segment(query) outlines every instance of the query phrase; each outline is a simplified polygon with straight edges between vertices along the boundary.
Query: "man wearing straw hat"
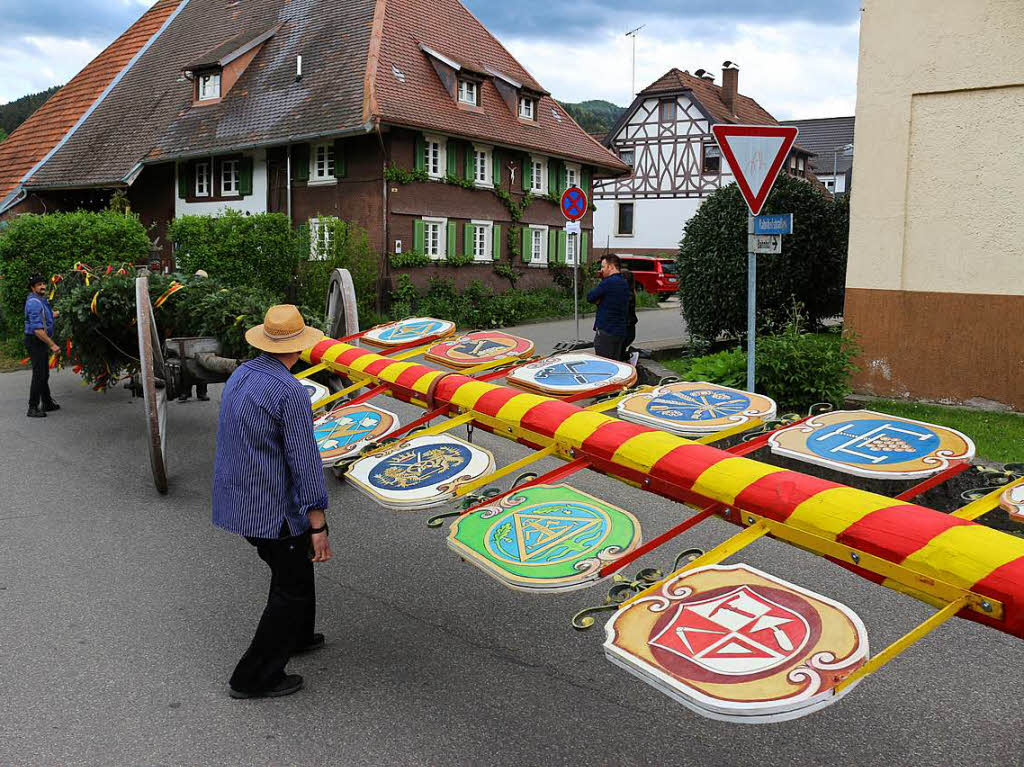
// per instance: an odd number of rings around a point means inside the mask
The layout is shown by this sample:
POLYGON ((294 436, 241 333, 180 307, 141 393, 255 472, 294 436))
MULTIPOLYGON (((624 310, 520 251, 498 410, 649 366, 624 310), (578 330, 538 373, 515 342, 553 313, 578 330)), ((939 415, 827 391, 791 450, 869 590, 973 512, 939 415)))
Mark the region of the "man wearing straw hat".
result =
POLYGON ((284 673, 289 656, 323 646, 324 634, 314 633, 316 603, 313 563, 327 562, 332 556, 325 517, 328 495, 313 428, 310 401, 302 385, 289 373, 303 351, 317 344, 325 335, 320 331, 306 326, 297 308, 287 304, 268 309, 264 323, 247 331, 246 341, 264 354, 238 367, 223 389, 217 438, 212 502, 214 526, 244 536, 271 570, 271 585, 267 603, 253 640, 230 677, 230 695, 234 698, 278 697, 295 693, 304 685, 301 675, 284 673))

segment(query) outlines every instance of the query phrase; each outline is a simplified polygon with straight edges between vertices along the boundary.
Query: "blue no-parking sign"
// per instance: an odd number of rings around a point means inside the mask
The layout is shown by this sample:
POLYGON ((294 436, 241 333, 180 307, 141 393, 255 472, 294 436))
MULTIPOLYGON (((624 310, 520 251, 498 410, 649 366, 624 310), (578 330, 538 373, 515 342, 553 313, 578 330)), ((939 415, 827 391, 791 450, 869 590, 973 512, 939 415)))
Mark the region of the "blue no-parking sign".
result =
POLYGON ((564 192, 561 198, 561 207, 563 214, 568 221, 578 221, 584 217, 588 209, 588 199, 586 194, 580 187, 571 187, 564 192))

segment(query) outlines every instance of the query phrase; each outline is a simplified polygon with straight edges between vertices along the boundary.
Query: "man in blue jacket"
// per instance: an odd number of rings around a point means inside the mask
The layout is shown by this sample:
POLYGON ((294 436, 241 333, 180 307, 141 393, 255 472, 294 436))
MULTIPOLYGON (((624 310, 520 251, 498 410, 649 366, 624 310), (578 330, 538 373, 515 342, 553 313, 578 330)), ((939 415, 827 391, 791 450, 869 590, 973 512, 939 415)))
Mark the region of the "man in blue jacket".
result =
POLYGON ((48 384, 49 376, 49 353, 59 354, 60 349, 53 340, 55 315, 46 297, 46 280, 40 276, 33 276, 29 282, 29 290, 24 309, 24 341, 32 366, 32 378, 27 416, 33 418, 43 418, 49 412, 58 410, 59 406, 52 398, 48 384))
POLYGON ((628 328, 630 290, 627 282, 620 272, 620 260, 618 256, 612 254, 602 257, 600 273, 602 281, 586 295, 588 302, 598 305, 594 327, 595 333, 594 347, 596 355, 614 360, 622 360, 623 347, 628 328))

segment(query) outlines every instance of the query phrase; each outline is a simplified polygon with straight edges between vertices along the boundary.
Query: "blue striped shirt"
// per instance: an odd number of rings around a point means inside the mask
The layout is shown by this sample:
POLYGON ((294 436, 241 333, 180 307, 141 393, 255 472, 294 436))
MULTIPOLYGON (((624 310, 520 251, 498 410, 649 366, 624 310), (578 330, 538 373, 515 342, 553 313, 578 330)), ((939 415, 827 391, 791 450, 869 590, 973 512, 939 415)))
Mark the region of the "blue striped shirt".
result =
POLYGON ((309 530, 308 511, 328 508, 328 497, 321 458, 315 441, 310 400, 303 387, 276 358, 265 354, 240 366, 231 376, 223 390, 217 437, 212 500, 214 526, 248 537, 278 538, 286 521, 292 536, 309 530))

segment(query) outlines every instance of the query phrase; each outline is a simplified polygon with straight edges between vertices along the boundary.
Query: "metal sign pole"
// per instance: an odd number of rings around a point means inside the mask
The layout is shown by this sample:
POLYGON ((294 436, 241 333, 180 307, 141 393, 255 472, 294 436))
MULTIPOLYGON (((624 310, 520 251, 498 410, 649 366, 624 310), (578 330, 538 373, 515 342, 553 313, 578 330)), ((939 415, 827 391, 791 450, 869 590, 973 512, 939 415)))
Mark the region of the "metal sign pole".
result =
POLYGON ((747 352, 747 381, 746 390, 752 394, 755 390, 755 358, 756 336, 756 274, 757 266, 756 255, 754 251, 754 215, 748 214, 748 284, 747 289, 748 293, 747 352))
POLYGON ((580 241, 580 235, 573 234, 569 237, 573 237, 574 247, 573 279, 574 299, 575 337, 576 342, 580 340, 579 293, 578 284, 578 274, 580 259, 579 245, 580 241))

